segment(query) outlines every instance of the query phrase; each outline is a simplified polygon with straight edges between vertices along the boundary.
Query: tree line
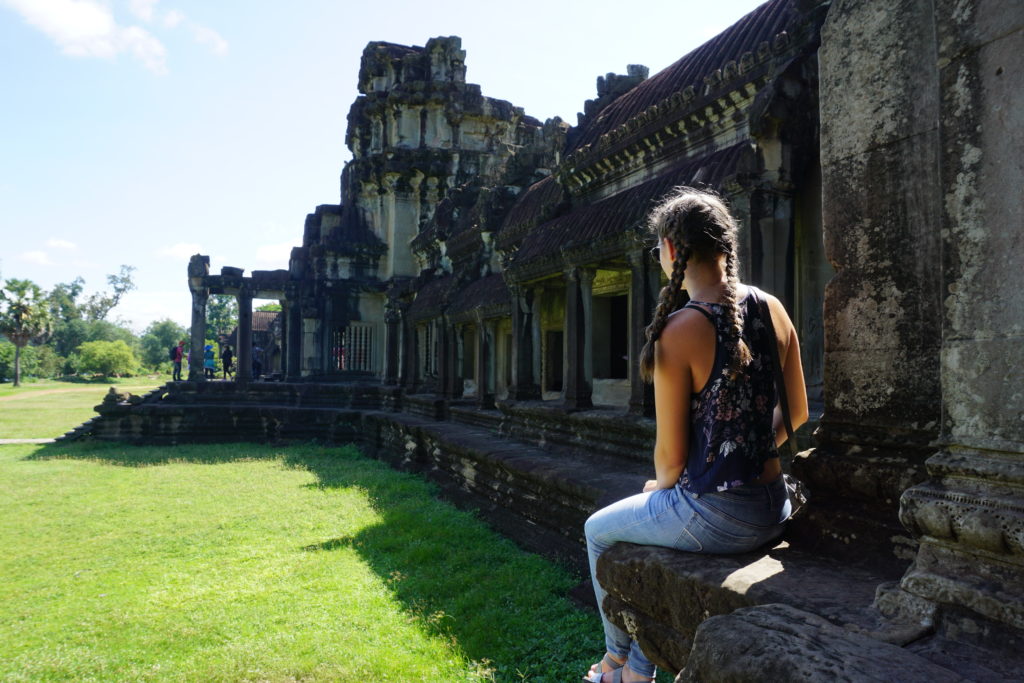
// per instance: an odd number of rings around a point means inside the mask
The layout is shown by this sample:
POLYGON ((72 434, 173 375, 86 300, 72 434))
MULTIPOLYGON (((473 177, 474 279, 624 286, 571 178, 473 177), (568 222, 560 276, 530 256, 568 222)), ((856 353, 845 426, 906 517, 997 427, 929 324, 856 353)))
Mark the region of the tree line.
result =
MULTIPOLYGON (((57 284, 48 292, 27 278, 0 280, 0 382, 13 381, 16 387, 23 378, 49 378, 93 376, 120 377, 152 373, 169 374, 171 370, 170 349, 183 339, 189 340, 189 330, 170 319, 155 320, 139 336, 122 321, 110 321, 110 316, 126 294, 137 288, 133 278, 134 266, 122 265, 118 273, 107 276, 107 289, 85 297, 83 277, 77 277, 70 282, 57 284)), ((207 335, 219 340, 229 335, 237 324, 237 304, 233 296, 212 295, 208 306, 207 335)))

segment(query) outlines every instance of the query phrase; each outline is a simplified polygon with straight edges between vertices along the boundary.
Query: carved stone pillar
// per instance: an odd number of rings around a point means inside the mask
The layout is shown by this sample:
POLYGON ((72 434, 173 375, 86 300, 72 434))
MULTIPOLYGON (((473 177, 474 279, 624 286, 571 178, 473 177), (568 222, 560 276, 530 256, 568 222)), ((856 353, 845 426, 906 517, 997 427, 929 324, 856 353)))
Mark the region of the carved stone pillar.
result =
POLYGON ((454 399, 461 398, 463 393, 462 367, 459 361, 460 357, 459 349, 460 345, 460 338, 459 329, 445 320, 443 326, 444 344, 445 372, 442 378, 443 394, 445 398, 454 399))
POLYGON ((639 368, 639 356, 646 340, 645 329, 652 319, 660 287, 660 267, 654 263, 645 246, 640 246, 628 254, 631 271, 629 297, 629 328, 628 342, 629 364, 629 378, 631 387, 630 412, 634 414, 653 417, 655 412, 653 385, 645 382, 641 378, 639 368))
POLYGON ((286 376, 289 381, 298 381, 302 375, 301 369, 302 347, 302 320, 301 307, 297 301, 293 301, 286 305, 286 332, 287 336, 286 359, 286 376))
MULTIPOLYGON (((573 410, 592 408, 592 385, 587 381, 586 340, 589 326, 588 315, 590 302, 584 303, 583 281, 591 285, 593 274, 585 275, 582 268, 571 267, 566 272, 565 335, 564 375, 564 407, 573 410)), ((589 299, 590 289, 587 285, 586 294, 589 299)))
POLYGON ((203 351, 205 344, 206 322, 206 308, 209 292, 204 279, 209 274, 209 257, 197 254, 191 257, 188 267, 189 286, 192 297, 190 349, 190 358, 188 374, 189 381, 201 382, 205 381, 203 366, 203 351))
POLYGON ((509 389, 509 398, 513 400, 540 400, 540 388, 534 370, 534 354, 533 291, 515 286, 512 289, 512 385, 509 389))
POLYGON ((476 355, 477 373, 477 402, 481 408, 491 408, 495 407, 493 388, 490 378, 492 365, 491 356, 494 346, 489 336, 489 325, 478 315, 476 324, 477 350, 476 355))
POLYGON ((941 450, 926 461, 930 480, 903 492, 899 517, 920 541, 919 553, 900 584, 904 592, 938 607, 939 625, 990 642, 1015 642, 989 626, 990 621, 1024 630, 1024 357, 1022 340, 1024 297, 1019 270, 1022 255, 1020 194, 1024 179, 1019 153, 1024 146, 1020 109, 1024 78, 1024 6, 980 2, 966 3, 954 12, 938 1, 934 12, 938 68, 936 93, 940 110, 938 152, 941 195, 937 208, 941 210, 942 272, 941 294, 944 313, 940 365, 942 396, 941 450))
POLYGON ((385 332, 384 379, 385 385, 394 385, 398 383, 398 378, 400 347, 400 334, 401 316, 397 311, 389 307, 385 314, 385 332))
POLYGON ((899 523, 898 503, 902 490, 924 479, 923 461, 934 452, 941 416, 939 357, 942 334, 938 171, 938 99, 926 86, 935 81, 934 26, 927 0, 884 6, 849 2, 831 6, 822 33, 820 81, 822 213, 825 252, 836 271, 826 288, 824 302, 824 413, 817 434, 819 446, 793 462, 793 471, 810 486, 815 501, 828 501, 830 506, 811 504, 808 515, 795 526, 809 534, 801 540, 838 554, 870 555, 890 562, 888 569, 898 576, 917 547, 899 523), (856 536, 857 544, 841 542, 856 536), (899 56, 891 48, 901 45, 899 56))
POLYGON ((416 325, 410 320, 408 315, 403 314, 401 327, 402 343, 401 347, 402 353, 401 373, 399 380, 400 385, 409 393, 415 393, 419 386, 419 358, 416 325))
POLYGON ((538 396, 543 397, 542 352, 542 318, 541 303, 544 289, 539 287, 533 290, 530 327, 532 346, 531 351, 532 375, 538 388, 538 396))
POLYGON ((237 300, 239 313, 238 324, 238 342, 237 355, 238 365, 236 375, 236 382, 244 383, 252 379, 252 293, 246 288, 242 288, 237 295, 237 300))

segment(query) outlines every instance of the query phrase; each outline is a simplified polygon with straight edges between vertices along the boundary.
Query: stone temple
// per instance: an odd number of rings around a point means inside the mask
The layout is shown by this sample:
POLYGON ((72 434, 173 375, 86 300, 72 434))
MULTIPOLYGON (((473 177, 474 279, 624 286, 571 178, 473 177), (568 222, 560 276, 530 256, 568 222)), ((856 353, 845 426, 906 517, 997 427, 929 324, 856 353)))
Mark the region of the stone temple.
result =
POLYGON ((808 515, 792 523, 783 545, 745 556, 702 556, 622 543, 601 559, 609 610, 677 680, 988 680, 1018 677, 1024 620, 1024 289, 1020 278, 1024 132, 1024 4, 981 0, 859 1, 771 0, 656 75, 638 64, 602 77, 576 123, 539 119, 465 81, 465 53, 456 37, 432 38, 422 47, 373 42, 364 50, 346 138, 352 157, 342 173, 340 200, 310 212, 286 271, 209 270, 209 257, 194 255, 187 269, 193 304, 192 346, 203 343, 209 294, 235 294, 240 305, 237 382, 177 382, 130 401, 112 394, 76 435, 137 442, 315 439, 359 443, 367 453, 430 477, 456 502, 476 507, 494 526, 527 547, 581 567, 583 522, 592 510, 637 490, 649 471, 654 431, 652 391, 639 380, 636 357, 662 281, 642 223, 651 206, 676 184, 708 186, 723 194, 742 224, 742 278, 779 295, 797 323, 815 420, 799 435, 802 451, 789 466, 813 492, 808 515), (280 300, 281 317, 255 326, 273 337, 261 382, 250 376, 253 297, 280 300))

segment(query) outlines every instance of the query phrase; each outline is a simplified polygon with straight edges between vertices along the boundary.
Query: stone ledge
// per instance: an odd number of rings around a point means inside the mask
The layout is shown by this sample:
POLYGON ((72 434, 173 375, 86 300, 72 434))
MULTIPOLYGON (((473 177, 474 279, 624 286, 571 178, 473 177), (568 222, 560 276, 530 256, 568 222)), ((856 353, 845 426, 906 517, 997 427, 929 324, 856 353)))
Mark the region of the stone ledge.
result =
POLYGON ((680 671, 686 664, 697 629, 709 617, 730 613, 740 608, 772 603, 783 603, 815 614, 838 626, 848 626, 864 632, 877 631, 881 626, 876 614, 870 610, 881 577, 865 570, 796 550, 783 543, 765 552, 727 556, 686 553, 665 548, 618 543, 603 555, 598 566, 598 577, 609 594, 605 607, 612 621, 633 634, 654 662, 669 671, 680 671))
POLYGON ((756 682, 765 681, 891 681, 933 683, 944 683, 965 680, 961 675, 907 650, 843 628, 819 616, 785 604, 768 604, 735 611, 731 614, 711 617, 697 629, 687 667, 676 678, 677 683, 704 681, 756 682))

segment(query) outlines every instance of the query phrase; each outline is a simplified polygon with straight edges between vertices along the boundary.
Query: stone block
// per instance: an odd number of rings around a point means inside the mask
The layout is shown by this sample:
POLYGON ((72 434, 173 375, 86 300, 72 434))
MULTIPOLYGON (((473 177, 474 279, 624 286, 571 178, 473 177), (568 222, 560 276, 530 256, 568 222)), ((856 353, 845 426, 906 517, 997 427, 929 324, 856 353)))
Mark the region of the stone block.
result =
POLYGON ((920 85, 934 82, 936 66, 933 55, 934 31, 929 0, 896 0, 883 3, 861 2, 834 2, 822 28, 822 46, 819 52, 821 97, 820 108, 822 161, 827 162, 843 159, 892 142, 937 129, 935 91, 920 85))
POLYGON ((609 595, 605 610, 611 620, 635 636, 640 644, 650 643, 660 666, 678 672, 685 664, 685 647, 664 642, 664 632, 676 633, 680 643, 688 642, 706 618, 754 605, 783 602, 814 612, 839 624, 866 623, 863 611, 871 605, 880 577, 869 571, 797 551, 783 544, 767 552, 725 556, 687 553, 665 548, 619 543, 603 554, 598 564, 598 578, 609 595))
POLYGON ((942 683, 965 680, 962 676, 905 649, 838 626, 812 613, 784 604, 768 604, 739 610, 731 614, 712 617, 705 621, 696 632, 686 668, 676 678, 677 683, 728 681, 732 682, 789 681, 865 681, 942 683))
POLYGON ((1024 4, 1017 2, 1006 2, 1002 0, 935 0, 935 21, 938 46, 939 66, 959 58, 967 52, 1020 30, 1024 24, 1024 4))

